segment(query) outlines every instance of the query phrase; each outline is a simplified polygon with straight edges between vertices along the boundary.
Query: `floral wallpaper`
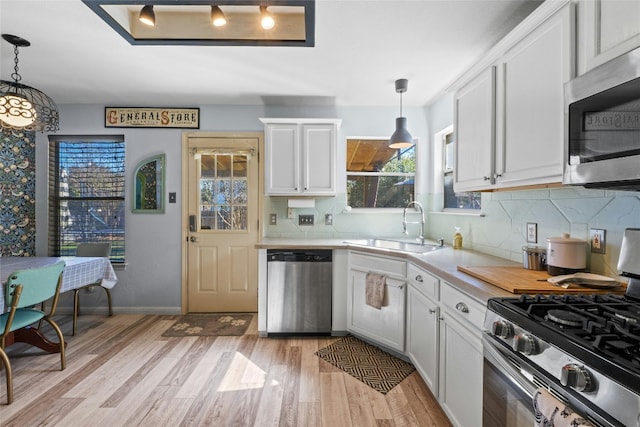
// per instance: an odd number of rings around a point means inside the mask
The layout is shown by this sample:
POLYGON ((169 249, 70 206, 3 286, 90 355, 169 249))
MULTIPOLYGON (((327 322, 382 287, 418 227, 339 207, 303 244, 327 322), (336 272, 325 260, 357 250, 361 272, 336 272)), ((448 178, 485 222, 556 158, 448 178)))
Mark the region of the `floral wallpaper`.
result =
POLYGON ((27 132, 11 130, 3 130, 0 135, 0 256, 35 256, 35 131, 27 132))

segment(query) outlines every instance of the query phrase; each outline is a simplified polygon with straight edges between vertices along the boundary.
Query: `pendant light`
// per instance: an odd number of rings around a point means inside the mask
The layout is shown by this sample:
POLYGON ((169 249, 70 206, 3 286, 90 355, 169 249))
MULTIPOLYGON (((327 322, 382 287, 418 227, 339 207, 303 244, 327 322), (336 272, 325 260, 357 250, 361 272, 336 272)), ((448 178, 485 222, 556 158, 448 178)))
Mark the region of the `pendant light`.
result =
POLYGON ((21 78, 18 65, 18 47, 29 47, 31 43, 20 37, 8 34, 2 34, 2 38, 14 46, 14 71, 11 75, 13 81, 0 80, 0 125, 3 131, 12 129, 29 131, 33 130, 54 132, 59 129, 59 116, 56 104, 44 93, 32 87, 20 83, 21 78))
POLYGON ((149 26, 155 26, 155 14, 153 8, 155 7, 152 5, 145 5, 142 9, 139 15, 139 21, 149 26))
POLYGON ((402 93, 407 92, 408 83, 408 79, 399 79, 395 81, 396 92, 400 94, 400 117, 396 118, 396 129, 390 138, 388 148, 398 149, 407 148, 414 145, 413 138, 407 129, 407 118, 402 116, 402 93))

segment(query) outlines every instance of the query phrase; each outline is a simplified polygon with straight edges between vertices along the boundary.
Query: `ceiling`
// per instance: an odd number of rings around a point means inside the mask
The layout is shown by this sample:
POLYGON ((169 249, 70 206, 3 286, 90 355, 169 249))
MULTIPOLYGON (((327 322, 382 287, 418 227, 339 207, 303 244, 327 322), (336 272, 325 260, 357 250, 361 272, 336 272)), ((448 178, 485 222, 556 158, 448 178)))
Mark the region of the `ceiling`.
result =
MULTIPOLYGON (((424 106, 435 100, 451 82, 541 3, 535 0, 316 0, 315 47, 199 46, 131 46, 80 0, 0 0, 0 31, 30 40, 32 46, 20 48, 19 59, 21 82, 44 91, 58 104, 101 104, 115 106, 193 106, 211 104, 285 104, 359 106, 399 106, 399 96, 395 91, 394 80, 407 77, 410 86, 403 96, 403 106, 424 106)), ((14 66, 12 45, 0 39, 0 78, 10 81, 14 66)))

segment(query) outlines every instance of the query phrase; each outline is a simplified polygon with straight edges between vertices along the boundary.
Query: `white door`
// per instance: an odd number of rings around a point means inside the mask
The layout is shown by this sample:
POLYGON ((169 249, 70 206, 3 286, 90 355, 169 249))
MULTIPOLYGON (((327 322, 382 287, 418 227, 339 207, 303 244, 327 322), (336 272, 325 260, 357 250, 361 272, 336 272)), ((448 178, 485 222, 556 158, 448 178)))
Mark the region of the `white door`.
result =
POLYGON ((187 177, 186 250, 186 312, 257 312, 258 256, 255 246, 259 238, 259 204, 260 196, 258 154, 260 138, 256 133, 253 137, 234 137, 191 134, 186 137, 187 149, 185 164, 187 177))

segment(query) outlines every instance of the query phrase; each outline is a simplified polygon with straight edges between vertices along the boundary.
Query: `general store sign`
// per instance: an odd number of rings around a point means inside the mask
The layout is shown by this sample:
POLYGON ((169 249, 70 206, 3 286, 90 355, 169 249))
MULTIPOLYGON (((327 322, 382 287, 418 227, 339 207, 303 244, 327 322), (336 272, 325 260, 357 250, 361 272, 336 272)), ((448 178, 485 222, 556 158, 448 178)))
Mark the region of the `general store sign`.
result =
POLYGON ((161 108, 113 107, 105 107, 105 127, 132 128, 182 128, 199 129, 199 108, 161 108))

